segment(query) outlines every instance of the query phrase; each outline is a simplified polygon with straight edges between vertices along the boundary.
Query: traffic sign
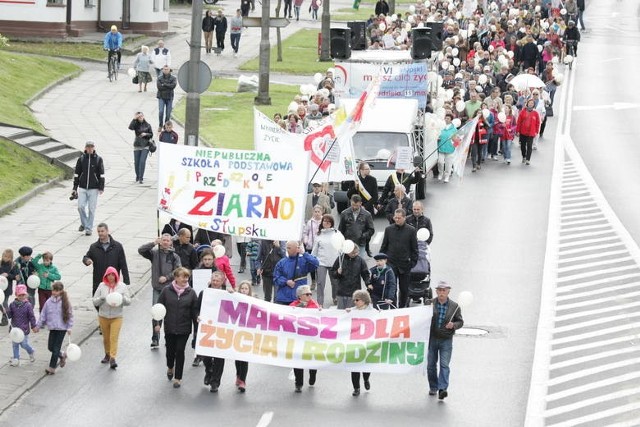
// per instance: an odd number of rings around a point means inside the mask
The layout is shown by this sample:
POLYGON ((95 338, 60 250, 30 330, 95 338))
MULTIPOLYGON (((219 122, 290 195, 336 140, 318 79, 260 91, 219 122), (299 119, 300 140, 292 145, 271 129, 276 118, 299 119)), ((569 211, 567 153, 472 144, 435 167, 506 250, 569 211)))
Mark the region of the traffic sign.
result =
MULTIPOLYGON (((197 73, 198 79, 194 88, 195 92, 202 93, 208 89, 212 80, 212 73, 208 65, 204 61, 199 61, 197 65, 198 67, 197 73)), ((189 92, 189 84, 190 66, 191 62, 187 61, 179 69, 177 78, 180 86, 185 92, 189 92)))

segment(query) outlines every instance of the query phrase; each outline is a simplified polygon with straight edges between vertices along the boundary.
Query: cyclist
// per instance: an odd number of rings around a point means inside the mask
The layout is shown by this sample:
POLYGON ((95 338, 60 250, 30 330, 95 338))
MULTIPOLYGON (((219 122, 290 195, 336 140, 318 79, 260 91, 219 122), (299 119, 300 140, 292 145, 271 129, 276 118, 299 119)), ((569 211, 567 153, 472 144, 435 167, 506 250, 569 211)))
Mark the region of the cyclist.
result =
POLYGON ((566 29, 563 38, 566 45, 573 44, 573 57, 577 57, 578 44, 580 40, 580 33, 573 20, 570 20, 566 29))
POLYGON ((120 69, 121 57, 121 50, 123 39, 122 34, 118 30, 116 25, 112 25, 110 31, 105 34, 103 45, 104 49, 109 51, 107 60, 114 52, 117 54, 117 65, 120 69))

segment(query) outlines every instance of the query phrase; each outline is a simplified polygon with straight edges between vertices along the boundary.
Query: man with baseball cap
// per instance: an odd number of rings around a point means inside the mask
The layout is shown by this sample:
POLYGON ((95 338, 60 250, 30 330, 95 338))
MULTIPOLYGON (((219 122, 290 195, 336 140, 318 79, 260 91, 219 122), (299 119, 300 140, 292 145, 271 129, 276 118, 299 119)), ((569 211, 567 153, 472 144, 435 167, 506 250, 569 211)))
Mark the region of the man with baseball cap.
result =
POLYGON ((452 351, 452 342, 455 331, 463 326, 463 319, 459 305, 448 297, 451 287, 447 282, 441 281, 436 287, 437 297, 432 300, 433 312, 431 323, 430 336, 428 350, 428 358, 427 373, 429 385, 429 395, 433 397, 437 393, 440 401, 448 396, 449 375, 450 371, 449 367, 452 351), (437 369, 438 361, 440 369, 437 369))
POLYGON ((78 198, 78 209, 80 216, 81 223, 78 230, 86 235, 91 235, 93 226, 98 197, 103 193, 105 184, 103 159, 95 153, 95 143, 88 140, 85 144, 85 150, 78 160, 75 169, 72 194, 70 200, 78 198))

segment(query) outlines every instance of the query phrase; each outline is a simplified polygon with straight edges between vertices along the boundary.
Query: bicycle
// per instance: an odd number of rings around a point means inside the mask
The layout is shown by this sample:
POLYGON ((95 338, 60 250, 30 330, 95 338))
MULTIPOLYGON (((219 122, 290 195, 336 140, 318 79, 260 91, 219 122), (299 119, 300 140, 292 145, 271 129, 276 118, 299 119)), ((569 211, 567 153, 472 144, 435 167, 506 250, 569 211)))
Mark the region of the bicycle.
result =
POLYGON ((117 55, 117 50, 110 49, 108 55, 108 77, 110 81, 116 80, 117 81, 118 72, 117 55))
POLYGON ((570 70, 572 69, 572 65, 574 61, 575 57, 575 49, 577 44, 577 40, 567 40, 565 41, 566 47, 565 58, 567 58, 567 56, 571 56, 571 60, 567 61, 570 70))

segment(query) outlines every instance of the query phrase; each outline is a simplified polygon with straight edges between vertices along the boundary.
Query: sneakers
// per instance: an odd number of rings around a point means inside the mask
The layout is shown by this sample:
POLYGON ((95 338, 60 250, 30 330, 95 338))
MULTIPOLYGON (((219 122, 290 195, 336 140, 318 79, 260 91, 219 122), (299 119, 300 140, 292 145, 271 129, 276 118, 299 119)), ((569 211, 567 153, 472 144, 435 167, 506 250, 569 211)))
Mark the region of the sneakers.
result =
POLYGON ((48 375, 53 375, 55 374, 55 370, 56 369, 52 368, 49 367, 45 369, 45 373, 48 375))
POLYGON ((80 225, 78 229, 79 232, 83 232, 85 229, 83 225, 80 225))
POLYGON ((236 383, 238 390, 242 393, 244 393, 246 390, 246 386, 245 382, 239 379, 237 379, 236 383))
POLYGON ((115 358, 111 358, 109 364, 110 362, 110 369, 111 369, 115 370, 118 366, 118 365, 115 358))
POLYGON ((438 391, 434 389, 430 389, 428 394, 430 395, 428 396, 434 396, 436 395, 438 391))
POLYGON ((10 366, 14 367, 18 367, 20 364, 19 359, 13 358, 10 361, 10 366))
POLYGON ((104 358, 102 359, 100 363, 105 364, 110 362, 110 356, 109 354, 105 354, 104 358))
POLYGON ((90 229, 85 229, 84 231, 86 236, 90 236, 92 234, 92 230, 90 229))
POLYGON ((209 371, 205 371, 204 381, 204 385, 207 386, 211 384, 212 375, 209 371))
POLYGON ((442 400, 446 398, 448 395, 448 394, 447 390, 439 390, 438 393, 438 399, 442 400))
POLYGON ((173 383, 173 388, 175 388, 176 389, 181 387, 181 380, 175 379, 173 383))
POLYGON ((449 177, 445 177, 443 182, 445 183, 449 183, 450 178, 449 177))
POLYGON ((296 385, 295 388, 295 392, 297 393, 301 393, 302 391, 302 386, 300 385, 296 385))
POLYGON ((511 163, 511 160, 509 159, 504 162, 508 165, 512 164, 511 163))
POLYGON ((314 279, 311 284, 310 288, 312 291, 316 289, 317 285, 316 281, 314 279))
POLYGON ((522 160, 522 163, 525 163, 526 161, 526 160, 524 157, 522 160))
POLYGON ((441 174, 439 174, 437 179, 439 180, 437 181, 442 181, 443 179, 443 175, 441 174))
POLYGON ((159 343, 157 339, 152 339, 152 341, 150 347, 153 351, 154 350, 159 348, 159 343))
POLYGON ((364 386, 365 390, 370 390, 370 382, 368 380, 364 380, 364 386))
POLYGON ((201 360, 200 356, 196 356, 193 361, 192 364, 193 367, 198 367, 200 364, 201 360))
POLYGON ((59 364, 60 368, 64 368, 66 364, 66 361, 67 357, 66 353, 62 353, 59 358, 59 364))
POLYGON ((474 166, 472 169, 472 172, 476 172, 477 171, 477 167, 474 166))
POLYGON ((530 165, 530 161, 528 159, 525 163, 525 165, 530 165))
POLYGON ((314 373, 310 373, 309 378, 309 384, 310 386, 314 386, 316 382, 316 374, 314 373))
POLYGON ((174 372, 172 368, 168 368, 170 369, 167 369, 167 374, 166 374, 169 381, 171 381, 172 380, 174 376, 174 372))
POLYGON ((32 361, 32 363, 36 361, 35 356, 35 352, 31 352, 33 353, 29 354, 29 359, 31 363, 32 361))
POLYGON ((356 397, 360 395, 360 390, 361 389, 357 388, 352 392, 352 396, 356 397))

